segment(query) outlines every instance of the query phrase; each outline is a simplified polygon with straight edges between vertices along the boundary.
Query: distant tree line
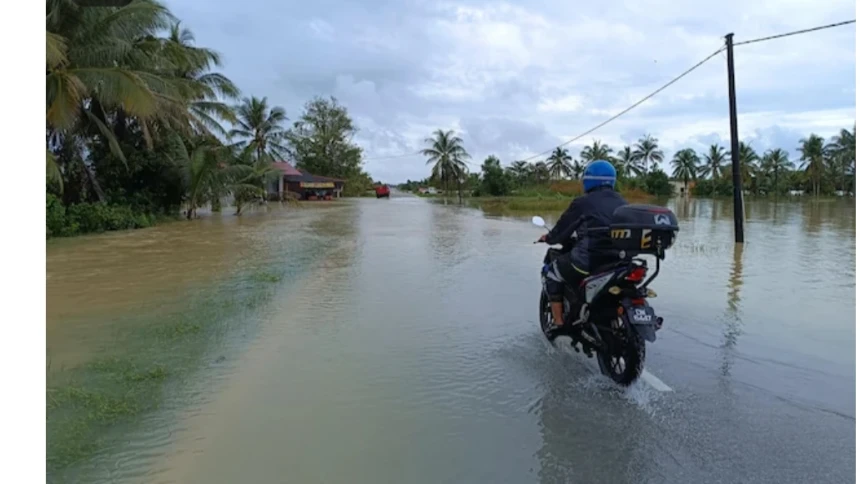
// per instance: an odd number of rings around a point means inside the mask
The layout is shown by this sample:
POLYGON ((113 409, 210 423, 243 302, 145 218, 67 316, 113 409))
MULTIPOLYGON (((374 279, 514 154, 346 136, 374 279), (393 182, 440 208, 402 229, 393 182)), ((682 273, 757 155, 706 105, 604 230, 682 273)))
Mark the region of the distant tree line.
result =
MULTIPOLYGON (((617 152, 597 139, 582 149, 578 158, 574 159, 566 148, 558 147, 544 160, 534 162, 516 161, 504 168, 496 155, 488 156, 482 164, 480 173, 469 173, 466 161, 470 156, 463 146, 463 140, 451 131, 437 130, 426 142, 428 146, 423 152, 432 171, 427 179, 401 184, 400 189, 413 191, 422 186, 436 186, 446 193, 455 187, 460 198, 464 192, 474 195, 501 196, 524 193, 562 181, 579 179, 588 162, 601 159, 611 162, 617 169, 620 190, 640 190, 655 196, 670 196, 673 192, 671 179, 683 182, 686 186, 695 181, 693 193, 699 196, 727 196, 732 194, 731 153, 716 143, 700 154, 689 148, 679 150, 670 158, 671 178, 659 167, 666 157, 656 138, 647 134, 632 146, 625 146, 617 152)), ((850 131, 843 129, 828 142, 816 133, 800 140, 795 161, 791 161, 789 153, 781 149, 768 150, 760 155, 746 143, 740 142, 739 155, 742 182, 746 192, 756 195, 785 194, 794 189, 816 195, 830 195, 838 191, 854 193, 856 186, 855 157, 855 128, 850 131)))
MULTIPOLYGON (((741 141, 739 148, 739 164, 743 189, 752 195, 784 195, 791 191, 798 191, 816 196, 831 195, 838 192, 856 194, 856 125, 851 131, 843 129, 828 141, 816 134, 811 134, 807 137, 799 140, 795 159, 791 160, 791 154, 782 149, 771 149, 760 154, 747 144, 741 141)), ((673 177, 684 182, 697 181, 692 193, 701 196, 730 196, 733 190, 732 177, 731 154, 719 145, 711 145, 707 152, 700 155, 689 149, 678 152, 672 160, 673 177)))
POLYGON ((667 175, 659 168, 659 162, 663 160, 663 152, 659 149, 657 139, 650 136, 644 136, 634 148, 628 147, 621 151, 622 158, 613 156, 613 149, 597 140, 582 150, 579 159, 573 159, 568 150, 560 147, 555 149, 547 159, 536 162, 517 161, 504 168, 497 156, 491 155, 483 161, 480 173, 469 173, 466 162, 470 157, 463 145, 463 140, 451 131, 437 130, 425 143, 429 146, 422 152, 427 158, 427 164, 431 166, 431 174, 426 180, 410 181, 401 185, 400 189, 413 191, 422 186, 436 186, 446 193, 455 188, 460 198, 464 192, 476 196, 500 196, 545 191, 556 182, 579 179, 586 165, 593 160, 603 159, 611 162, 617 167, 619 174, 619 188, 641 190, 657 196, 667 196, 672 194, 672 186, 667 175))
POLYGON ((372 184, 362 167, 362 151, 352 140, 356 129, 345 108, 333 98, 313 98, 291 127, 284 109, 269 104, 266 97, 242 97, 239 89, 228 78, 215 70, 222 64, 218 52, 195 45, 193 35, 162 4, 149 0, 135 0, 123 7, 84 8, 66 0, 47 0, 46 33, 47 106, 46 113, 46 211, 48 236, 148 226, 159 217, 182 215, 192 219, 198 208, 207 205, 219 212, 222 198, 232 196, 237 213, 266 196, 266 185, 278 175, 271 165, 273 161, 287 160, 315 174, 346 179, 346 190, 359 194, 372 184))

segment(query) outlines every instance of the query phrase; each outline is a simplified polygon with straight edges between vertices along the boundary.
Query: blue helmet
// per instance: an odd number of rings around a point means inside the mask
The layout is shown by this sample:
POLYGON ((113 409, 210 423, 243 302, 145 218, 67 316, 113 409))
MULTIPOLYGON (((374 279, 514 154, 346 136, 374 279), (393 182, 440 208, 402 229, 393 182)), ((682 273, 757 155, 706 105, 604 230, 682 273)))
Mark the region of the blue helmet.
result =
POLYGON ((597 187, 606 186, 614 188, 616 179, 616 171, 613 165, 607 161, 603 160, 595 160, 587 165, 582 178, 585 191, 589 192, 597 187))

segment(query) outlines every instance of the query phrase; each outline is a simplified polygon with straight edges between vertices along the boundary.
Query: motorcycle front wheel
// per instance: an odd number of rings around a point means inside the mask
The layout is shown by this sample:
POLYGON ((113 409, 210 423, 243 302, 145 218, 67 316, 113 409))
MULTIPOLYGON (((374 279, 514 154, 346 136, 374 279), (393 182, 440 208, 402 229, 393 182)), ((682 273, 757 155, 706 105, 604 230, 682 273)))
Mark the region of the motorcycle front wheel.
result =
POLYGON ((644 367, 646 353, 644 339, 620 317, 615 323, 616 327, 620 327, 623 337, 611 346, 611 352, 598 352, 597 359, 601 372, 618 384, 624 386, 629 386, 639 378, 644 367))

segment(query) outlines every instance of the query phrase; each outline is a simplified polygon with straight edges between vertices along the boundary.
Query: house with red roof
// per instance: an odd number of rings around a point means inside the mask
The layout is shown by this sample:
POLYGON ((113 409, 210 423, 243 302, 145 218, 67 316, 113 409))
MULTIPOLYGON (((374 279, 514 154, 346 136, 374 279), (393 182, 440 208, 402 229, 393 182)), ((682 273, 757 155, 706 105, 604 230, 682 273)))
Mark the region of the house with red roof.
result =
POLYGON ((273 162, 271 166, 280 172, 276 180, 269 184, 268 189, 269 198, 281 200, 285 191, 292 192, 301 200, 321 200, 342 197, 345 180, 314 175, 303 171, 296 168, 286 161, 273 162))

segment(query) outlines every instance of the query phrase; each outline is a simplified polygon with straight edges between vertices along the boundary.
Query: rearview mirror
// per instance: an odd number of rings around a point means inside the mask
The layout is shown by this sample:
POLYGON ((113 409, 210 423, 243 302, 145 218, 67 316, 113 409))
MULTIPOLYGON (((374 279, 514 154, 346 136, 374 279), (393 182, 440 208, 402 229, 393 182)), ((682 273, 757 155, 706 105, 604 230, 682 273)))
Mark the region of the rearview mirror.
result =
POLYGON ((545 227, 546 223, 542 217, 538 216, 533 216, 532 221, 533 224, 539 227, 545 227))

